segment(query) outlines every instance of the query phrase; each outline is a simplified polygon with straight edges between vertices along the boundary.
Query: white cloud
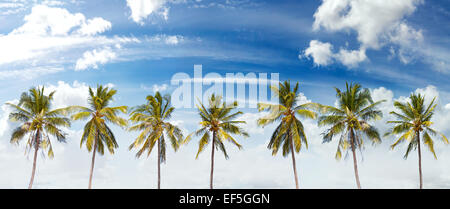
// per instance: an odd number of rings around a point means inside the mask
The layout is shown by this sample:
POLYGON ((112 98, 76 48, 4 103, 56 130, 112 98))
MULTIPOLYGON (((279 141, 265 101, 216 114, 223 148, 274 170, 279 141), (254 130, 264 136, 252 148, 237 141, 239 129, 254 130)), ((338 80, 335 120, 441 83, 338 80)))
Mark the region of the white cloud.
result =
POLYGON ((53 103, 53 108, 60 108, 69 106, 73 105, 84 106, 88 106, 88 96, 89 96, 88 92, 89 86, 86 84, 75 81, 71 84, 67 83, 63 81, 57 81, 57 85, 49 84, 45 86, 46 91, 50 92, 55 91, 53 103))
POLYGON ((105 20, 102 18, 97 17, 92 19, 87 20, 87 22, 82 24, 81 28, 77 31, 81 34, 84 35, 94 35, 99 33, 103 33, 103 32, 108 30, 111 28, 111 24, 110 22, 105 20))
POLYGON ((406 64, 410 62, 414 57, 416 50, 413 50, 416 45, 422 42, 423 38, 422 31, 411 27, 403 20, 406 16, 410 15, 415 11, 417 6, 424 2, 421 0, 400 0, 396 1, 384 0, 373 1, 369 0, 323 0, 321 5, 319 6, 314 15, 314 19, 313 30, 317 31, 322 28, 326 30, 335 32, 340 31, 346 32, 353 31, 357 32, 357 39, 360 44, 360 50, 355 50, 341 49, 339 53, 335 56, 337 60, 348 67, 355 67, 357 64, 366 60, 366 49, 371 49, 378 50, 385 45, 389 43, 397 46, 398 53, 397 54, 391 45, 391 57, 396 53, 401 61, 406 64))
POLYGON ((311 40, 308 48, 304 51, 302 55, 299 55, 299 58, 305 57, 309 57, 313 58, 314 64, 318 66, 325 66, 333 63, 335 60, 350 68, 356 67, 361 62, 367 60, 367 58, 364 47, 358 50, 352 50, 340 49, 338 53, 331 52, 333 47, 330 43, 324 43, 317 40, 311 40))
MULTIPOLYGON (((429 85, 424 88, 418 88, 413 92, 417 94, 425 95, 425 104, 427 105, 431 102, 433 98, 436 98, 435 103, 439 105, 435 109, 435 113, 432 119, 434 128, 438 130, 445 133, 450 134, 450 127, 447 126, 450 122, 450 110, 449 112, 446 106, 440 103, 440 93, 436 86, 429 85)), ((395 118, 389 113, 392 111, 398 111, 393 104, 394 101, 409 102, 409 95, 402 96, 395 98, 392 91, 388 90, 382 87, 375 89, 371 90, 372 96, 375 102, 386 98, 387 102, 381 104, 380 108, 383 112, 383 116, 384 116, 382 121, 377 122, 378 126, 384 127, 388 127, 385 122, 389 120, 394 120, 395 118)))
POLYGON ((173 35, 159 34, 150 37, 146 37, 146 40, 150 42, 165 43, 163 44, 170 45, 176 45, 183 41, 184 41, 184 37, 180 35, 173 35))
MULTIPOLYGON (((82 126, 76 126, 81 124, 74 124, 71 129, 62 129, 67 135, 67 143, 59 143, 51 137, 55 158, 49 160, 44 153, 38 155, 36 176, 34 184, 34 188, 62 188, 66 187, 75 188, 86 188, 89 176, 90 159, 91 155, 86 151, 84 147, 80 148, 80 140, 82 132, 82 126)), ((0 116, 0 169, 4 171, 0 175, 6 181, 0 181, 0 188, 24 188, 27 184, 30 178, 32 162, 32 155, 24 155, 26 138, 18 146, 8 143, 12 129, 16 127, 18 123, 13 123, 8 120, 8 116, 12 109, 7 106, 2 104, 0 116)), ((59 80, 56 84, 48 84, 44 86, 47 94, 55 90, 54 99, 52 108, 64 107, 70 105, 87 105, 88 91, 88 85, 75 81, 71 84, 59 80)), ((113 157, 106 154, 96 158, 94 183, 94 187, 105 185, 104 181, 113 181, 114 177, 109 174, 112 171, 117 172, 113 157)), ((17 103, 17 99, 9 102, 17 103)))
POLYGON ((31 13, 23 18, 25 22, 21 27, 14 30, 9 34, 14 35, 22 34, 35 35, 68 35, 72 29, 81 25, 85 22, 85 17, 82 13, 77 13, 73 14, 66 10, 67 9, 49 7, 44 5, 38 5, 33 7, 31 13))
POLYGON ((165 84, 160 85, 154 84, 152 87, 153 92, 155 92, 155 93, 159 91, 160 92, 167 90, 168 86, 169 85, 165 84))
POLYGON ((92 68, 96 69, 98 68, 98 64, 104 64, 110 61, 115 59, 117 55, 110 48, 106 48, 101 50, 97 50, 95 49, 91 51, 87 51, 84 53, 82 58, 78 59, 76 63, 75 70, 84 70, 88 68, 92 68))
MULTIPOLYGON (((421 46, 424 38, 423 37, 421 29, 417 31, 404 23, 400 23, 392 32, 389 36, 389 40, 393 43, 398 45, 397 54, 399 59, 402 63, 407 64, 411 62, 416 56, 416 54, 421 50, 416 46, 421 46)), ((395 50, 393 54, 391 51, 391 55, 395 55, 395 50)), ((393 50, 392 45, 391 48, 393 50)))
POLYGON ((259 126, 258 127, 257 121, 258 119, 263 117, 269 113, 266 112, 262 112, 258 113, 245 113, 235 119, 238 121, 244 121, 247 123, 240 126, 251 135, 254 134, 263 134, 265 129, 259 126))
POLYGON ((416 30, 404 23, 400 23, 397 27, 396 26, 390 35, 389 33, 389 40, 400 45, 407 46, 423 41, 423 35, 421 30, 416 30))
POLYGON ((333 46, 329 43, 323 43, 317 40, 311 40, 308 48, 304 51, 304 55, 308 57, 312 57, 315 64, 319 66, 322 65, 327 65, 331 63, 333 58, 332 47, 333 46))
POLYGON ((51 74, 61 72, 65 69, 61 67, 47 66, 45 67, 34 67, 22 69, 8 70, 1 71, 0 76, 0 80, 11 79, 15 79, 30 80, 45 74, 51 74))
POLYGON ((165 4, 169 1, 167 0, 127 0, 127 6, 130 8, 131 12, 131 16, 130 16, 133 21, 140 24, 143 24, 144 19, 146 19, 149 15, 154 14, 162 16, 166 21, 168 18, 168 14, 169 8, 165 4))
POLYGON ((399 26, 400 21, 406 16, 411 14, 415 11, 417 6, 423 2, 422 0, 396 0, 398 1, 382 0, 375 1, 369 0, 323 0, 322 4, 318 8, 314 15, 315 21, 312 29, 318 30, 322 27, 330 31, 353 30, 358 33, 358 40, 365 47, 378 49, 380 46, 380 39, 387 33, 399 26))
MULTIPOLYGON (((294 188, 291 157, 283 158, 280 152, 274 157, 267 148, 267 143, 275 127, 271 126, 256 129, 255 123, 248 123, 250 138, 235 137, 244 147, 241 151, 226 142, 227 149, 230 159, 226 161, 220 152, 216 152, 215 174, 214 183, 216 188, 294 188)), ((355 188, 351 155, 338 162, 334 158, 338 140, 323 144, 321 134, 327 127, 318 128, 316 122, 311 120, 303 120, 309 144, 309 149, 302 149, 301 153, 295 155, 301 188, 355 188)), ((133 152, 129 152, 126 148, 138 133, 131 133, 112 127, 120 147, 113 156, 107 154, 97 157, 94 176, 94 188, 155 188, 157 177, 155 151, 147 158, 136 159, 133 152)), ((363 188, 418 188, 417 160, 417 154, 411 154, 407 160, 402 159, 406 146, 391 151, 389 147, 393 142, 393 138, 384 138, 381 145, 373 147, 366 143, 366 148, 357 154, 360 178, 363 188)), ((39 157, 37 175, 35 181, 36 188, 86 188, 87 185, 91 155, 79 147, 82 128, 72 127, 73 131, 68 130, 68 144, 54 143, 55 159, 50 160, 39 157)), ((209 145, 196 161, 195 156, 198 146, 198 136, 187 145, 180 148, 176 153, 171 149, 167 149, 167 163, 162 165, 162 188, 207 188, 209 179, 210 153, 209 145), (185 167, 184 173, 176 172, 185 167)), ((15 146, 8 143, 10 129, 16 125, 6 127, 8 111, 2 105, 0 117, 0 167, 0 188, 25 188, 31 171, 31 159, 23 155, 24 148, 15 146)), ((445 159, 450 158, 450 150, 440 142, 436 141, 435 146, 438 157, 438 161, 424 148, 422 162, 425 188, 450 188, 450 167, 445 159)), ((59 82, 46 85, 47 90, 56 90, 55 103, 59 105, 82 104, 77 102, 87 101, 87 84, 75 82, 71 83, 59 82)), ((373 100, 387 99, 379 108, 386 114, 383 120, 375 123, 381 134, 390 127, 383 122, 390 119, 388 112, 393 110, 393 101, 406 99, 408 95, 394 95, 392 90, 381 87, 371 89, 373 100)), ((173 115, 173 123, 182 126, 183 130, 196 128, 199 120, 197 113, 178 110, 173 115)), ((439 105, 433 118, 435 128, 449 135, 450 110, 439 105)), ((434 96, 446 95, 434 86, 428 86, 414 91, 426 94, 428 102, 434 96)), ((242 119, 254 122, 260 113, 242 115, 242 119)), ((300 94, 301 103, 310 101, 307 96, 300 94)), ((75 126, 85 124, 76 122, 75 126)))
MULTIPOLYGON (((87 84, 76 81, 71 85, 62 81, 58 81, 56 85, 51 84, 45 85, 45 93, 47 94, 53 91, 55 91, 54 99, 52 104, 52 108, 58 108, 65 107, 71 105, 78 105, 87 106, 88 92, 88 88, 87 84)), ((0 117, 0 137, 9 137, 10 129, 15 123, 10 122, 8 116, 12 109, 4 103, 1 107, 1 111, 2 113, 0 117)), ((17 104, 18 99, 9 102, 17 104)))
POLYGON ((165 43, 171 45, 176 45, 180 42, 180 38, 181 39, 183 38, 180 36, 167 36, 165 40, 165 43))
MULTIPOLYGON (((60 69, 64 69, 64 64, 69 63, 73 63, 78 57, 81 52, 99 47, 105 48, 119 44, 134 42, 138 42, 137 38, 117 37, 110 38, 99 35, 110 28, 112 23, 99 17, 88 19, 81 13, 71 13, 67 10, 63 8, 57 8, 44 5, 36 5, 31 9, 31 13, 24 17, 24 24, 18 27, 7 34, 0 34, 0 69, 3 75, 0 78, 7 78, 13 75, 26 75, 26 77, 56 72, 60 69), (51 70, 45 70, 44 68, 53 69, 51 70), (64 53, 69 51, 71 53, 64 53)), ((111 58, 111 54, 107 58, 111 58)))
POLYGON ((450 103, 449 103, 445 105, 445 109, 450 110, 450 103))
POLYGON ((367 58, 366 54, 365 53, 365 49, 354 50, 350 50, 350 51, 345 49, 341 49, 337 55, 336 53, 336 59, 338 60, 344 65, 350 68, 355 67, 361 62, 365 61, 367 58))

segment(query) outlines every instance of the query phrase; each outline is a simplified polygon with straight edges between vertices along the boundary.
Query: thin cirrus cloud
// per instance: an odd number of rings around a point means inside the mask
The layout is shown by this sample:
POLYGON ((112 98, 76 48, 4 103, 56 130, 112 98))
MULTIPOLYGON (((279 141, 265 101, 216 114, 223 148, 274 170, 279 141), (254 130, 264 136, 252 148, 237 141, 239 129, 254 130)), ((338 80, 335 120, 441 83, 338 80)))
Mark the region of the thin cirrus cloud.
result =
POLYGON ((319 40, 312 40, 309 46, 299 57, 305 57, 312 58, 314 63, 319 66, 324 65, 328 65, 337 62, 351 68, 357 67, 359 63, 366 61, 369 59, 366 55, 366 50, 379 50, 386 45, 392 45, 396 47, 391 47, 391 56, 398 56, 401 62, 405 64, 409 63, 413 57, 414 46, 421 43, 423 39, 422 31, 413 28, 406 23, 405 18, 412 14, 423 1, 421 0, 400 0, 396 1, 384 0, 379 1, 357 0, 324 0, 314 14, 313 31, 325 30, 336 33, 337 32, 355 31, 357 35, 357 41, 359 44, 359 49, 346 49, 346 47, 341 47, 338 52, 332 52, 332 43, 322 42, 319 40), (325 46, 327 46, 327 51, 323 51, 325 46))

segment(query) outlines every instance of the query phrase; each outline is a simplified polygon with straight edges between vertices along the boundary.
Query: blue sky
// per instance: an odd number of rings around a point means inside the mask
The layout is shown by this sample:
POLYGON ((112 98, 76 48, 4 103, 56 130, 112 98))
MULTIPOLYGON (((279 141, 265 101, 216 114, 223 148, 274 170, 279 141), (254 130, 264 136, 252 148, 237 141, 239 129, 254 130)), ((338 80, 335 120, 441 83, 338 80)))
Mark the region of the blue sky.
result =
MULTIPOLYGON (((114 103, 132 106, 142 103, 146 95, 152 94, 154 84, 168 94, 176 87, 169 84, 174 73, 185 72, 192 76, 194 64, 203 64, 203 74, 214 72, 224 75, 228 73, 279 73, 281 80, 299 81, 304 99, 331 105, 335 102, 333 87, 343 88, 345 81, 360 83, 371 90, 377 98, 391 101, 404 98, 414 91, 438 96, 440 115, 435 123, 448 136, 450 132, 446 115, 450 117, 450 37, 450 3, 446 1, 428 0, 371 1, 357 0, 252 1, 248 0, 209 1, 205 0, 114 0, 76 1, 2 0, 0 6, 0 102, 14 101, 24 91, 33 86, 44 85, 55 90, 76 96, 58 98, 59 105, 83 104, 87 85, 112 84, 119 92, 114 103)), ((300 170, 309 171, 301 181, 307 188, 353 187, 350 159, 337 163, 332 157, 336 147, 332 144, 322 145, 319 133, 311 133, 311 140, 315 140, 317 146, 307 150, 306 160, 299 159, 300 170), (343 178, 333 177, 312 161, 321 162, 337 175, 348 176, 343 178), (314 179, 315 175, 329 179, 321 183, 314 179), (330 152, 326 157, 322 154, 329 146, 330 152)), ((155 160, 137 160, 125 148, 131 140, 129 134, 117 128, 118 136, 125 138, 121 143, 121 151, 114 156, 109 156, 99 163, 99 173, 104 172, 104 181, 98 183, 98 187, 105 187, 118 178, 149 178, 144 185, 131 182, 111 185, 114 187, 153 187, 155 160), (121 166, 126 166, 137 172, 123 171, 121 166), (109 168, 118 175, 108 174, 109 168), (108 162, 114 162, 110 168, 108 162)), ((43 160, 37 182, 37 187, 78 187, 78 184, 62 185, 47 184, 44 179, 57 174, 62 162, 71 162, 81 154, 87 160, 78 163, 81 169, 67 175, 76 178, 82 185, 87 180, 88 152, 78 148, 77 130, 81 129, 83 123, 75 123, 73 141, 59 151, 64 160, 43 160), (79 150, 75 153, 65 154, 70 148, 79 150)), ((404 150, 389 151, 387 147, 394 139, 386 139, 381 148, 374 150, 368 145, 361 173, 368 175, 379 166, 376 156, 385 152, 393 153, 393 164, 406 169, 395 171, 406 175, 404 182, 398 183, 388 176, 384 180, 386 184, 366 183, 371 187, 416 187, 414 159, 402 160, 401 155, 404 150)), ((15 125, 7 121, 7 108, 3 106, 2 113, 4 122, 0 122, 0 149, 19 154, 20 167, 6 164, 7 158, 0 158, 0 168, 8 169, 10 174, 23 170, 23 178, 17 176, 14 181, 0 182, 0 187, 20 187, 26 183, 31 165, 30 160, 23 156, 23 147, 12 147, 8 141, 8 128, 15 125)), ((243 176, 241 184, 219 174, 219 187, 292 188, 290 161, 277 156, 271 162, 274 166, 271 172, 286 171, 281 178, 269 181, 262 177, 252 181, 243 176)), ((252 125, 252 136, 243 143, 249 147, 250 159, 257 159, 259 153, 264 153, 264 159, 270 159, 270 151, 264 148, 271 130, 262 130, 252 125)), ((439 179, 427 186, 434 187, 450 184, 450 167, 430 158, 429 173, 439 173, 439 179)), ((180 109, 175 120, 179 120, 187 132, 192 131, 197 123, 193 109, 180 109)), ((223 172, 240 168, 232 166, 239 159, 232 158, 224 163, 223 172)), ((167 187, 179 188, 176 174, 165 180, 167 187)), ((443 143, 435 143, 441 155, 450 156, 443 143)), ((191 161, 192 165, 207 169, 208 161, 191 161)), ((259 114, 253 109, 246 109, 250 114, 244 119, 253 120, 259 114)), ((191 143, 184 153, 194 155, 196 143, 191 143)), ((174 169, 183 162, 172 163, 170 158, 166 170, 174 169)), ((189 187, 197 187, 197 181, 182 180, 189 187)), ((311 130, 322 131, 310 120, 311 130)), ((172 159, 182 160, 184 155, 177 153, 172 159)), ((387 105, 383 112, 388 113, 391 107, 387 105)), ((205 173, 205 181, 198 181, 206 186, 207 178, 205 173)), ((236 151, 236 155, 247 156, 236 151)), ((57 177, 63 183, 64 177, 57 177)), ((199 172, 191 175, 204 175, 199 172)))

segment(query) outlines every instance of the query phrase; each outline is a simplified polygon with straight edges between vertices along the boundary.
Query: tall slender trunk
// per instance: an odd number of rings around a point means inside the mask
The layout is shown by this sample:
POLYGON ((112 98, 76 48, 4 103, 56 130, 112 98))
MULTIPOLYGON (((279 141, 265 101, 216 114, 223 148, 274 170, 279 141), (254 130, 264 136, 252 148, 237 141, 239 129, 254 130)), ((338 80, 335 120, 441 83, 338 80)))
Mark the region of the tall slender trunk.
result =
POLYGON ((97 145, 97 141, 98 135, 97 135, 94 140, 93 154, 92 157, 90 173, 88 189, 91 189, 92 187, 93 169, 94 171, 95 158, 97 145))
POLYGON ((359 177, 357 165, 356 155, 355 148, 355 137, 353 129, 352 128, 350 133, 351 135, 351 146, 353 157, 354 169, 356 182, 358 189, 362 189, 361 188, 359 177))
POLYGON ((211 160, 211 165, 210 182, 210 189, 213 189, 213 180, 214 164, 214 157, 215 143, 216 137, 216 133, 214 130, 213 135, 212 145, 211 160))
POLYGON ((161 154, 161 146, 159 138, 158 141, 158 160, 157 158, 158 163, 157 167, 158 173, 158 177, 157 188, 160 189, 160 178, 161 180, 160 170, 161 154))
POLYGON ((40 140, 40 132, 38 129, 35 136, 35 149, 33 163, 31 178, 29 184, 28 189, 31 189, 34 181, 35 174, 36 168, 37 156, 39 148, 40 140))
POLYGON ((295 157, 295 152, 293 144, 294 144, 291 134, 289 132, 289 138, 291 145, 292 160, 293 164, 294 175, 295 179, 296 189, 299 189, 299 186, 297 173, 295 157))
POLYGON ((419 165, 419 169, 420 185, 420 189, 424 188, 423 187, 422 169, 421 160, 421 154, 420 139, 420 132, 417 131, 416 133, 418 138, 418 155, 419 165))

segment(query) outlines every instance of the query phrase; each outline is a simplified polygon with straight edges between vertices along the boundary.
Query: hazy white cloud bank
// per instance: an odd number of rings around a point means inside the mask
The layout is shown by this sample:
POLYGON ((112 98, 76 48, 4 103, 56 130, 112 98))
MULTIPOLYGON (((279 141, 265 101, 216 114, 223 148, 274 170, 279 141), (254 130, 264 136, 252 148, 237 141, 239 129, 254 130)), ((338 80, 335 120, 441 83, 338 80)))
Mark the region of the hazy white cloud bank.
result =
MULTIPOLYGON (((261 128, 256 125, 257 118, 261 117, 264 113, 247 112, 238 119, 248 121, 244 128, 251 134, 250 138, 235 137, 244 147, 242 151, 226 143, 230 160, 225 160, 221 152, 216 152, 215 175, 215 188, 295 188, 290 157, 285 158, 280 155, 272 156, 271 151, 266 148, 269 139, 276 124, 261 128)), ((296 157, 301 188, 355 188, 351 155, 338 162, 334 158, 337 145, 336 139, 329 143, 322 144, 322 133, 327 127, 317 127, 316 122, 311 120, 303 120, 309 143, 309 149, 303 149, 296 157)), ((406 143, 395 150, 390 150, 389 146, 394 142, 394 138, 383 138, 383 144, 373 147, 367 142, 362 154, 358 152, 358 159, 362 188, 418 188, 417 155, 413 152, 407 160, 402 159, 406 148, 406 143)), ((155 153, 148 158, 136 159, 134 153, 126 149, 137 133, 126 132, 117 128, 113 128, 120 147, 114 156, 107 154, 97 157, 94 176, 94 188, 155 188, 157 175, 155 153)), ((49 160, 39 155, 37 175, 35 181, 36 188, 87 188, 87 183, 91 156, 84 147, 80 149, 79 143, 84 123, 75 123, 73 128, 65 131, 69 134, 67 144, 60 144, 54 141, 55 159, 49 160)), ((167 163, 162 165, 162 188, 208 188, 211 150, 209 146, 195 161, 199 138, 194 138, 190 143, 175 153, 168 148, 167 163)), ((2 104, 0 115, 0 169, 0 188, 23 188, 28 184, 31 168, 32 156, 25 156, 23 144, 16 146, 9 143, 10 131, 17 125, 8 121, 9 108, 2 104)), ((438 160, 435 160, 428 150, 423 149, 423 165, 425 188, 450 188, 450 167, 445 160, 450 157, 450 152, 447 146, 436 139, 435 144, 438 160)), ((86 105, 88 85, 80 82, 68 83, 60 81, 54 84, 45 85, 48 92, 56 90, 54 104, 56 108, 70 105, 86 105)), ((433 117, 434 127, 449 136, 450 104, 442 104, 438 98, 443 95, 434 85, 414 90, 427 95, 426 102, 437 96, 439 104, 433 117)), ((374 100, 387 99, 380 107, 386 117, 374 123, 382 134, 390 127, 384 123, 394 118, 388 114, 393 110, 393 101, 407 101, 407 95, 394 95, 392 90, 381 87, 370 90, 374 100)), ((180 110, 174 112, 172 123, 179 125, 187 134, 197 128, 199 120, 196 111, 188 112, 180 110)), ((301 103, 311 101, 304 95, 300 95, 301 103)))
POLYGON ((104 64, 116 58, 116 53, 115 53, 110 49, 112 48, 106 48, 101 50, 97 50, 95 49, 91 51, 87 51, 84 53, 82 58, 78 59, 76 63, 75 70, 85 70, 88 68, 92 68, 96 69, 98 68, 98 64, 104 64))

